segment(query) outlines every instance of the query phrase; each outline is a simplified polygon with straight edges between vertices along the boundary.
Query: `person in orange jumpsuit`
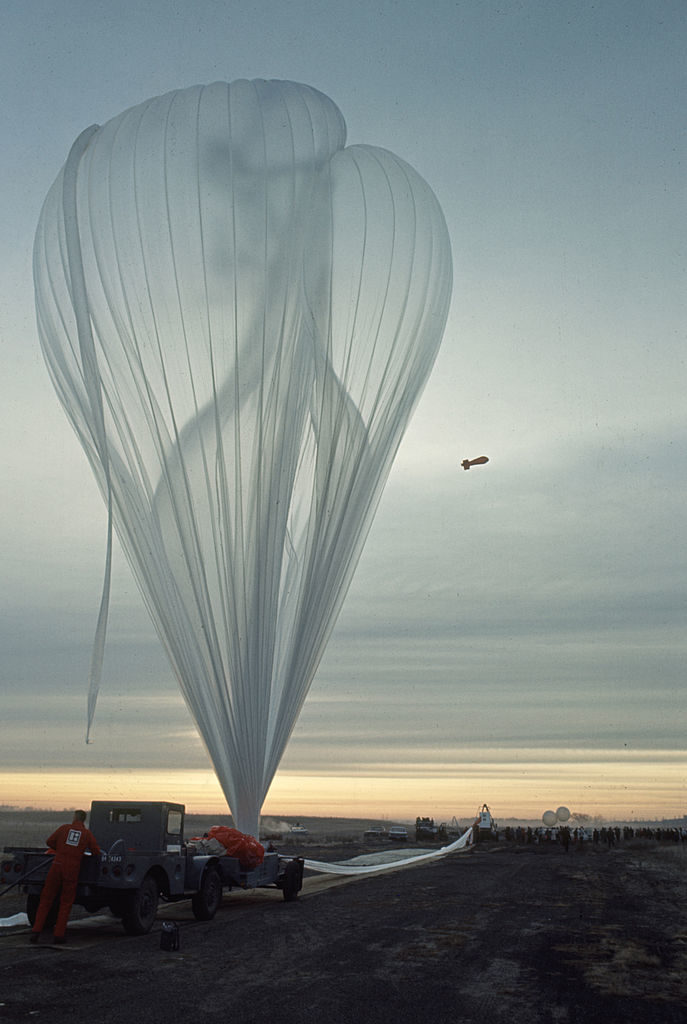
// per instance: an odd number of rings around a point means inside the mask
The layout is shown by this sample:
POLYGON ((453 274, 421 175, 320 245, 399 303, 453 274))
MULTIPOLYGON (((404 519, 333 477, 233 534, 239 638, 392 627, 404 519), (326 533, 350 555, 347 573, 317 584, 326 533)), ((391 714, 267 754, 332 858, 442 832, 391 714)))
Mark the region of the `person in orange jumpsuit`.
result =
POLYGON ((53 932, 54 943, 64 943, 67 923, 76 894, 77 885, 82 857, 87 849, 96 855, 100 855, 100 848, 94 836, 85 825, 86 812, 78 809, 74 814, 72 823, 60 826, 46 841, 47 846, 55 851, 54 859, 47 876, 42 892, 30 940, 32 944, 38 941, 48 915, 58 894, 60 898, 58 916, 53 932))

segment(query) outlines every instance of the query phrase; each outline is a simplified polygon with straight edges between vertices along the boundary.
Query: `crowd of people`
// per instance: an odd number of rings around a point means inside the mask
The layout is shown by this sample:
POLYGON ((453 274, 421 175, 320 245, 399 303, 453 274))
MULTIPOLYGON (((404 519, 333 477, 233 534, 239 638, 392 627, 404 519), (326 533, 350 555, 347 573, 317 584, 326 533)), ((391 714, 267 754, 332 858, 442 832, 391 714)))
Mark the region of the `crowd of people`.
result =
POLYGON ((506 841, 521 844, 539 844, 556 843, 562 845, 567 850, 570 845, 590 843, 597 847, 601 846, 612 847, 619 843, 637 838, 647 839, 665 843, 687 843, 687 827, 642 826, 638 827, 617 825, 597 827, 572 827, 564 826, 555 828, 539 827, 506 827, 501 834, 506 841))

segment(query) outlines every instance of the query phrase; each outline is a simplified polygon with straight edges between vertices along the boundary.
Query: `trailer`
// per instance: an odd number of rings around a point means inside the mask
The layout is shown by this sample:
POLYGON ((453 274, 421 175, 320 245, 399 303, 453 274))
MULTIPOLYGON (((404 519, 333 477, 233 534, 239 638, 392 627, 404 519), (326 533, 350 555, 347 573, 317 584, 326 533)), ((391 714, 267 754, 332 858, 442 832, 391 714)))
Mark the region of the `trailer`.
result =
MULTIPOLYGON (((239 858, 205 851, 203 841, 186 840, 184 836, 185 806, 177 803, 145 801, 110 802, 93 801, 88 825, 102 850, 100 857, 87 854, 82 859, 75 903, 92 914, 107 907, 121 922, 127 934, 138 935, 149 933, 156 918, 159 901, 174 902, 190 898, 194 915, 198 920, 211 920, 216 914, 224 894, 234 888, 246 889, 273 887, 281 890, 286 901, 295 900, 302 887, 304 863, 302 857, 286 858, 273 851, 265 852, 261 863, 243 861, 239 858)), ((43 848, 10 846, 4 849, 0 865, 0 885, 17 886, 27 896, 26 909, 30 922, 34 923, 43 886, 53 856, 43 848)))

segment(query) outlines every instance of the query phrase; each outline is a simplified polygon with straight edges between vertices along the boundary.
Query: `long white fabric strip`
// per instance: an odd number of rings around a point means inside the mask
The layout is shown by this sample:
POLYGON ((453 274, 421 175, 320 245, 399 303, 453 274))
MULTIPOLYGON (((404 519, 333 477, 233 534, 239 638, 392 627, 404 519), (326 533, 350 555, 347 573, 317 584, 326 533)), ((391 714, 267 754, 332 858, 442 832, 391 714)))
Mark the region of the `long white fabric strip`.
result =
POLYGON ((471 827, 466 833, 453 843, 447 846, 431 851, 409 856, 405 858, 372 864, 358 864, 351 862, 330 863, 316 860, 304 859, 305 867, 318 872, 323 873, 342 875, 359 875, 374 874, 437 859, 458 851, 469 849, 472 843, 473 831, 471 827))
POLYGON ((89 740, 101 680, 110 601, 113 530, 113 501, 100 374, 91 323, 79 229, 77 182, 80 162, 91 140, 98 130, 99 125, 92 125, 81 133, 72 146, 64 170, 62 191, 67 255, 72 298, 83 374, 83 381, 89 405, 94 445, 98 453, 106 482, 107 496, 107 535, 105 565, 102 593, 93 646, 88 690, 86 744, 89 740))

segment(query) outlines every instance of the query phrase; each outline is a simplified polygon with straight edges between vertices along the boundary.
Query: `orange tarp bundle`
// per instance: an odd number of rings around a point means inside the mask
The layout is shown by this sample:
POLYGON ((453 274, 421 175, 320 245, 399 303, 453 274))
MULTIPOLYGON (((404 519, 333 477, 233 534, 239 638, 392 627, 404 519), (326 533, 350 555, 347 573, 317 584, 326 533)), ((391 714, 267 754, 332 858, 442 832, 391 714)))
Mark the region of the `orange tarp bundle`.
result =
POLYGON ((249 870, 256 867, 264 861, 264 847, 254 838, 237 830, 224 826, 213 826, 208 833, 208 838, 214 838, 225 847, 227 854, 238 859, 242 867, 249 870))

